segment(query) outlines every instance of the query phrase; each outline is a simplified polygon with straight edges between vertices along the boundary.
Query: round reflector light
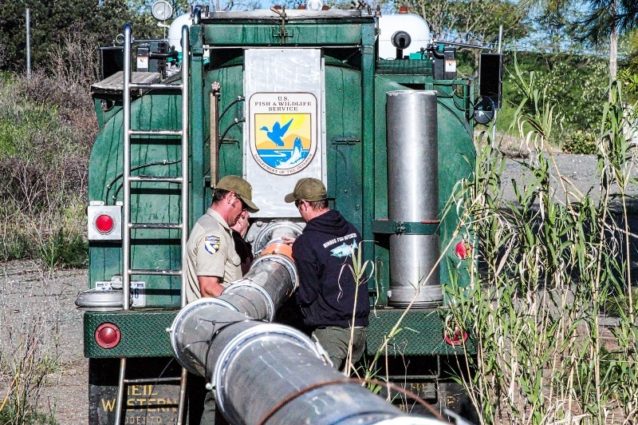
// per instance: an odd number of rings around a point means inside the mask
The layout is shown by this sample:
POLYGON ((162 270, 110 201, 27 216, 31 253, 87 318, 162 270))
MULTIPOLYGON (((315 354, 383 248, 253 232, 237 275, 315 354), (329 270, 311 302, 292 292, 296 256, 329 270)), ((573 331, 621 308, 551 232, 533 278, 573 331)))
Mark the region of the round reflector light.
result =
POLYGON ((467 332, 462 330, 457 327, 454 331, 452 335, 450 335, 444 331, 444 340, 448 345, 452 346, 456 346, 463 345, 467 340, 469 336, 467 332))
POLYGON ((106 214, 101 214, 96 218, 95 223, 96 228, 99 232, 104 234, 108 233, 112 231, 114 227, 114 221, 112 217, 106 214))
POLYGON ((455 247, 455 253, 459 259, 463 260, 467 258, 471 255, 472 247, 469 243, 463 240, 459 242, 458 242, 455 247))
POLYGON ((121 333, 119 329, 115 324, 109 323, 103 323, 96 329, 95 334, 95 339, 98 345, 102 348, 108 349, 116 347, 119 343, 121 339, 121 333))

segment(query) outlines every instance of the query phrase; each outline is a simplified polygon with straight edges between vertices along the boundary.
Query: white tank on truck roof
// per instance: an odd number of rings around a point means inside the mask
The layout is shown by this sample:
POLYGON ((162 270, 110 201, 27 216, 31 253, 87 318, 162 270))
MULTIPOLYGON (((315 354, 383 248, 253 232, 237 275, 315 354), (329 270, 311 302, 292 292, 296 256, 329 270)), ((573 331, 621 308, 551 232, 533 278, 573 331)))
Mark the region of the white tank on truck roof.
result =
POLYGON ((406 34, 409 36, 409 43, 403 50, 403 55, 406 56, 412 53, 419 52, 421 48, 426 48, 431 41, 431 34, 427 23, 420 15, 405 13, 398 13, 400 14, 382 15, 379 19, 379 57, 382 59, 395 59, 397 49, 391 40, 396 37, 400 38, 406 34))
POLYGON ((177 17, 171 24, 169 28, 168 35, 168 40, 170 46, 174 47, 177 52, 182 52, 181 39, 182 26, 186 25, 190 27, 192 23, 191 14, 187 13, 177 17))

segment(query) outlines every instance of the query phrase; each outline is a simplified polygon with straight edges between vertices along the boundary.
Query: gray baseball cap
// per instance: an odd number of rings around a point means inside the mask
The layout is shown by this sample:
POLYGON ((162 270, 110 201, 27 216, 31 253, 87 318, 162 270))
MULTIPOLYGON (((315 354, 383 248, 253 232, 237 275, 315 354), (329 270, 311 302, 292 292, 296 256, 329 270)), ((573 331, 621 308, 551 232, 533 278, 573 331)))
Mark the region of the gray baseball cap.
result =
POLYGON ((290 203, 298 200, 313 201, 319 201, 327 198, 327 193, 326 188, 322 181, 315 178, 303 178, 298 180, 292 193, 287 194, 284 198, 285 202, 290 203))
POLYGON ((259 211, 259 208, 252 202, 252 186, 244 179, 238 176, 232 175, 228 175, 219 180, 215 188, 235 192, 239 198, 243 201, 249 211, 253 213, 259 211))

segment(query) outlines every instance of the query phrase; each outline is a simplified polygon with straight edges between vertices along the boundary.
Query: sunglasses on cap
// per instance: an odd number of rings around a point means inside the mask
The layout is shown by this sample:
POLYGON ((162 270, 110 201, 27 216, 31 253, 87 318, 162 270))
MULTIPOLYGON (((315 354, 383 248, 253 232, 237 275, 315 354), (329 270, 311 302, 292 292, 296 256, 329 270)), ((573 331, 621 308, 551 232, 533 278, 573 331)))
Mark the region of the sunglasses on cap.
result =
POLYGON ((238 193, 233 192, 236 200, 239 200, 241 204, 242 210, 242 211, 246 211, 248 208, 246 204, 237 194, 238 193))

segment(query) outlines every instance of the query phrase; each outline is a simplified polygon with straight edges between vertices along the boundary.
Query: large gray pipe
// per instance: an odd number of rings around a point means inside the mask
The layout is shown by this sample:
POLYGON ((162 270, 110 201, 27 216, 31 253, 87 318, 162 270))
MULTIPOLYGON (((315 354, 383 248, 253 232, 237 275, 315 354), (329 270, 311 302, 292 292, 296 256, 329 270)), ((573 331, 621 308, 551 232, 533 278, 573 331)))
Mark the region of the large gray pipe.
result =
MULTIPOLYGON (((437 136, 437 102, 436 91, 422 91, 407 90, 387 92, 387 116, 388 190, 389 220, 397 222, 424 223, 438 223, 438 159, 437 136)), ((439 240, 437 234, 395 234, 390 236, 390 279, 389 304, 395 306, 406 306, 412 302, 415 307, 431 305, 441 303, 442 297, 438 267, 435 267, 439 256, 439 240)))
POLYGON ((203 298, 187 305, 179 312, 170 329, 172 347, 179 362, 191 372, 206 378, 215 394, 218 409, 231 424, 242 425, 334 424, 353 425, 429 425, 442 423, 430 419, 406 416, 398 409, 359 385, 348 381, 330 365, 321 348, 301 332, 283 325, 259 322, 251 319, 268 320, 272 319, 272 308, 276 309, 290 295, 296 284, 296 274, 294 266, 288 257, 276 254, 262 257, 255 262, 246 277, 234 283, 218 298, 203 298))
POLYGON ((212 379, 212 370, 207 370, 208 352, 211 340, 222 327, 230 323, 250 319, 271 321, 277 309, 295 290, 297 283, 297 272, 292 259, 284 255, 272 254, 255 259, 248 273, 241 279, 232 283, 219 298, 203 298, 187 305, 177 315, 170 330, 172 347, 179 362, 192 373, 212 379))
POLYGON ((245 314, 226 310, 212 299, 201 299, 185 307, 174 324, 174 332, 197 334, 200 339, 190 338, 198 348, 183 347, 183 351, 194 357, 194 363, 204 365, 206 377, 211 379, 211 387, 214 391, 218 408, 229 423, 237 425, 279 425, 302 424, 325 425, 331 424, 354 425, 391 424, 398 425, 429 425, 442 423, 425 418, 408 417, 398 409, 354 382, 347 381, 342 374, 328 364, 321 353, 321 349, 301 332, 287 326, 246 320, 245 314))

